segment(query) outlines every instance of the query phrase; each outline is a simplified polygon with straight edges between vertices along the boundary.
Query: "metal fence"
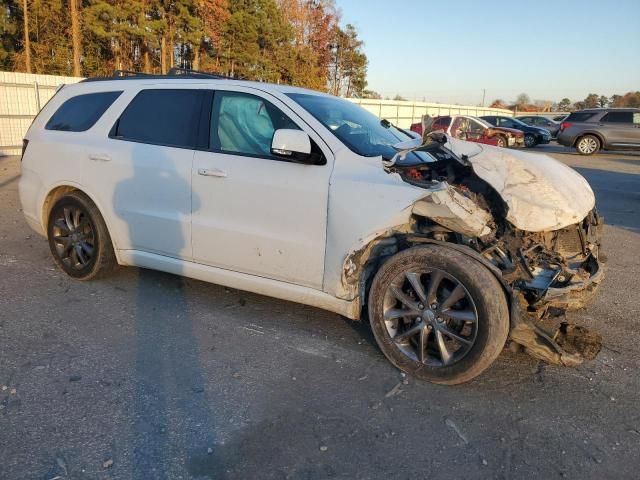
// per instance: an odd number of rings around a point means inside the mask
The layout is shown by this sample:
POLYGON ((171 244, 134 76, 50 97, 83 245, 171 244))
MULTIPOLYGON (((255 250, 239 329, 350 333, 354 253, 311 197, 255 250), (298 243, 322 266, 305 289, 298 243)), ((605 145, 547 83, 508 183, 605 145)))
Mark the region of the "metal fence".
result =
POLYGON ((11 72, 0 72, 0 155, 20 154, 21 150, 22 140, 33 119, 39 111, 54 94, 58 86, 65 83, 76 83, 83 78, 30 74, 11 72))

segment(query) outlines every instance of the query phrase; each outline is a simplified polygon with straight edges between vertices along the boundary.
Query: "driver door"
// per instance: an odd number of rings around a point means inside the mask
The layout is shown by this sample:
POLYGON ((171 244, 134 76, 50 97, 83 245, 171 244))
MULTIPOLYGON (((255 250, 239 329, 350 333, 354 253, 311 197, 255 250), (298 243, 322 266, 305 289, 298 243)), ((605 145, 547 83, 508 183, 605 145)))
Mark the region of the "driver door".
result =
POLYGON ((322 288, 326 234, 329 177, 333 164, 333 157, 317 135, 290 109, 276 98, 253 89, 238 87, 229 87, 214 93, 210 124, 210 142, 208 150, 195 152, 192 172, 193 198, 192 226, 193 256, 196 262, 234 271, 260 276, 318 289, 322 288), (327 158, 326 165, 312 165, 289 162, 271 154, 271 143, 275 131, 280 128, 303 129, 327 158))

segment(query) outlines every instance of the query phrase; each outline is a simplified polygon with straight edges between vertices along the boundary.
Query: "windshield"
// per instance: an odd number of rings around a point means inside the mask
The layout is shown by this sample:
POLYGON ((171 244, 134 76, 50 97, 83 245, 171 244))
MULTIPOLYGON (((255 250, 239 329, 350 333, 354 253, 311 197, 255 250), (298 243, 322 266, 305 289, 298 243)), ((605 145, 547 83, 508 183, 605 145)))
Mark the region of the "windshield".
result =
MULTIPOLYGON (((335 97, 295 93, 290 93, 289 96, 327 128, 352 151, 362 156, 371 157, 381 156, 389 161, 397 152, 392 146, 413 138, 385 120, 381 120, 371 113, 352 102, 335 97)), ((415 153, 423 161, 434 161, 431 157, 423 152, 415 153)))
POLYGON ((485 120, 484 119, 475 117, 474 120, 478 122, 487 128, 491 128, 494 126, 485 120))
POLYGON ((521 121, 517 119, 513 118, 510 119, 510 120, 517 125, 521 127, 528 127, 528 125, 521 121))

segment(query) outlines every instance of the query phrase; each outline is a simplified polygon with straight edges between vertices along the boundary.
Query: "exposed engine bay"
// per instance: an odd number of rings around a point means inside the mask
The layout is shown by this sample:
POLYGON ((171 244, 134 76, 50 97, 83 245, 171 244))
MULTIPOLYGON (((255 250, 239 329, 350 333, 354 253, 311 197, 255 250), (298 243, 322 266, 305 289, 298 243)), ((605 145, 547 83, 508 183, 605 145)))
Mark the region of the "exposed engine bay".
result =
MULTIPOLYGON (((392 160, 384 162, 385 170, 391 174, 398 174, 405 182, 430 191, 412 207, 416 222, 413 233, 405 235, 408 243, 432 242, 461 247, 490 268, 501 282, 511 301, 511 341, 533 356, 551 363, 573 366, 594 358, 601 349, 601 336, 566 321, 565 312, 582 308, 593 296, 604 275, 600 250, 600 240, 603 222, 595 208, 595 200, 586 199, 581 207, 587 212, 571 212, 580 217, 574 224, 561 225, 568 220, 546 207, 550 213, 546 213, 541 202, 533 206, 539 210, 531 215, 531 230, 524 230, 515 225, 514 215, 527 208, 520 199, 505 195, 510 187, 514 192, 520 184, 517 179, 503 180, 498 185, 502 188, 500 192, 478 173, 482 165, 474 165, 469 155, 454 153, 450 138, 438 132, 425 137, 425 143, 417 147, 401 151, 392 160), (427 153, 431 161, 420 161, 422 157, 407 155, 409 151, 427 153), (546 230, 544 222, 561 228, 546 230)), ((527 175, 535 176, 534 172, 526 169, 527 175)), ((544 187, 538 190, 544 195, 544 187)))

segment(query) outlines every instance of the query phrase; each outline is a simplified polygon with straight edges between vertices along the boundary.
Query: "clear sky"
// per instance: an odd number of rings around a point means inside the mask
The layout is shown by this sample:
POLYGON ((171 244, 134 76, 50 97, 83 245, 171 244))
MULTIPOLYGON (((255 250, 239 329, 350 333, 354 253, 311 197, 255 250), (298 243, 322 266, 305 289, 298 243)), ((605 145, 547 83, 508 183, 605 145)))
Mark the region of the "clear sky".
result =
POLYGON ((640 90, 640 0, 453 0, 335 0, 342 13, 342 23, 354 23, 365 44, 364 50, 369 59, 369 88, 391 97, 399 94, 409 99, 445 102, 478 104, 482 102, 482 90, 486 88, 486 104, 500 97, 508 102, 524 91, 533 99, 559 100, 565 96, 574 101, 583 99, 589 93, 609 95, 640 90))

